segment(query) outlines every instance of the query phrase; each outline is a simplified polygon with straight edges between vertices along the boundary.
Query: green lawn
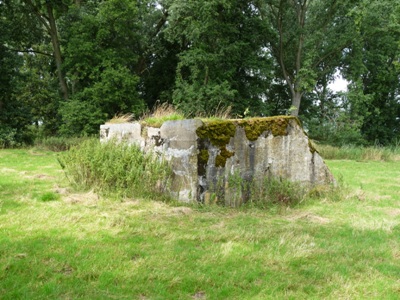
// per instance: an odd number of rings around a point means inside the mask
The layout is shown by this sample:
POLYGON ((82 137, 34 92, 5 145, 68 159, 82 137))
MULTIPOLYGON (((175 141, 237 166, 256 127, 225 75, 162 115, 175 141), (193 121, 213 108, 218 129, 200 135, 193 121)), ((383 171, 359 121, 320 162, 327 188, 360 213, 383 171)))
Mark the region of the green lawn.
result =
POLYGON ((216 207, 181 207, 154 201, 130 199, 123 201, 100 199, 93 193, 76 193, 67 188, 67 183, 59 167, 54 153, 29 150, 0 150, 0 299, 400 299, 400 162, 327 161, 329 168, 349 187, 345 198, 334 202, 327 199, 305 201, 297 208, 265 210, 245 208, 239 209, 216 207))

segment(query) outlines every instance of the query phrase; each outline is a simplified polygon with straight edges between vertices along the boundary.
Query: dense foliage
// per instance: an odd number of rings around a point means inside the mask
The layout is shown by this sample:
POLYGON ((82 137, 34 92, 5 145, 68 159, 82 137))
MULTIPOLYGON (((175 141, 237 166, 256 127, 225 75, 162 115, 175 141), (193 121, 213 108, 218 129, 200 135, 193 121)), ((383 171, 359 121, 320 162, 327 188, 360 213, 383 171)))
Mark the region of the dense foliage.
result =
POLYGON ((207 0, 203 1, 189 0, 77 0, 71 1, 49 0, 0 0, 0 147, 11 147, 30 142, 34 139, 57 135, 70 136, 85 136, 98 133, 98 125, 117 114, 132 113, 137 117, 160 102, 172 104, 187 116, 212 114, 230 105, 234 117, 286 114, 298 115, 313 139, 334 144, 376 144, 385 145, 398 142, 400 127, 400 0, 207 0), (348 91, 338 93, 329 88, 339 73, 349 82, 348 91))

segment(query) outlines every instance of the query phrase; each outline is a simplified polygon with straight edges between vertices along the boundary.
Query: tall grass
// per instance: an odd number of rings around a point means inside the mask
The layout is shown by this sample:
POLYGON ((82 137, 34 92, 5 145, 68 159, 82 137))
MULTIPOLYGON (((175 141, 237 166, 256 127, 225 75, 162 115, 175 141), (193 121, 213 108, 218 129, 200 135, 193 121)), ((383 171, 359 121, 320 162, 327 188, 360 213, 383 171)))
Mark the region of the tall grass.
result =
POLYGON ((168 187, 171 170, 167 162, 152 153, 143 153, 138 146, 112 141, 101 143, 96 139, 92 139, 86 141, 79 145, 60 155, 58 159, 61 166, 64 170, 70 182, 78 188, 85 190, 91 189, 104 194, 108 194, 112 193, 126 197, 164 197, 164 192, 168 187))
POLYGON ((328 145, 317 145, 316 147, 318 151, 324 159, 345 159, 363 161, 391 161, 400 160, 400 147, 382 147, 378 146, 364 147, 349 145, 344 146, 340 147, 336 147, 328 145))
POLYGON ((276 205, 289 206, 293 206, 298 204, 303 201, 306 197, 308 189, 303 185, 297 182, 291 182, 285 179, 271 178, 265 178, 256 179, 252 184, 251 191, 251 197, 249 203, 257 207, 264 208, 269 208, 276 205))

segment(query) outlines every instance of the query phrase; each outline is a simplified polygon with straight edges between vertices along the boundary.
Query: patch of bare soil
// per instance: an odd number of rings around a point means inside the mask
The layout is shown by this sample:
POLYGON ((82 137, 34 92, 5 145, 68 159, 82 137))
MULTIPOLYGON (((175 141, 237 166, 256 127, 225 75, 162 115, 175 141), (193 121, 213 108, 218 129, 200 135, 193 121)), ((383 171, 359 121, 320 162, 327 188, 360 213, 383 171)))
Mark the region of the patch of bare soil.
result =
POLYGON ((27 171, 23 171, 18 174, 22 175, 24 178, 29 179, 34 179, 47 180, 51 180, 55 179, 55 177, 44 174, 27 175, 28 173, 27 171))

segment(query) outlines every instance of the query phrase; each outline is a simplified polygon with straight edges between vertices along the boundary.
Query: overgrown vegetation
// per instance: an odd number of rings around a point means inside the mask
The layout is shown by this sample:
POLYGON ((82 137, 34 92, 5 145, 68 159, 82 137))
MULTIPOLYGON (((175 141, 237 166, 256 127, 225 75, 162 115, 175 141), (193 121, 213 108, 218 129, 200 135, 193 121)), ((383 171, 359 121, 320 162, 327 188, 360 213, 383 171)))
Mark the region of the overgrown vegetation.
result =
POLYGON ((97 192, 103 194, 115 194, 120 197, 149 197, 166 199, 167 196, 165 192, 168 186, 171 174, 171 170, 167 162, 153 153, 144 153, 138 146, 112 140, 101 144, 97 139, 91 139, 73 147, 67 152, 61 154, 58 159, 60 164, 64 170, 69 181, 76 187, 83 190, 88 190, 93 189, 97 192))

